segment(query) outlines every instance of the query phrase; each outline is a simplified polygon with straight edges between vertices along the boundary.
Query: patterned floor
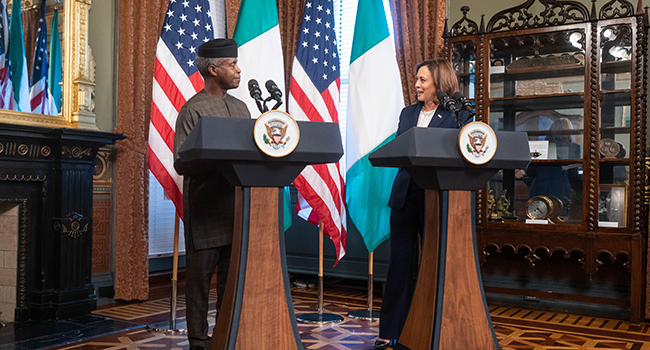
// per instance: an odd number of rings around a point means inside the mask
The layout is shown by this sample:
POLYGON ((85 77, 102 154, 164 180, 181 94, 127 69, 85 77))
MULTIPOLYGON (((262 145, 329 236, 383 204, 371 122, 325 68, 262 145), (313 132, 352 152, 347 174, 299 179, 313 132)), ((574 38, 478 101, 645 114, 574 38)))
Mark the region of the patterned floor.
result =
MULTIPOLYGON (((611 349, 650 350, 650 324, 643 324, 640 332, 629 331, 629 323, 621 320, 607 319, 551 312, 538 311, 504 307, 491 307, 490 312, 498 339, 503 350, 544 350, 569 349, 582 350, 611 349)), ((304 349, 332 350, 349 350, 372 349, 372 345, 378 334, 378 322, 359 321, 345 317, 343 323, 328 325, 320 325, 298 324, 304 349)), ((70 349, 81 350, 154 349, 187 350, 190 346, 183 332, 166 333, 156 332, 143 328, 105 336, 56 348, 58 350, 70 349)), ((95 311, 95 315, 110 317, 146 324, 168 319, 169 299, 152 301, 116 307, 95 311)), ((364 308, 366 304, 364 292, 348 291, 325 292, 324 311, 344 316, 351 310, 364 308)), ((291 290, 296 314, 316 311, 317 296, 315 291, 295 288, 291 290)), ((178 316, 181 321, 184 316, 184 299, 181 295, 178 301, 179 309, 178 316)), ((379 308, 381 300, 377 299, 374 304, 379 308)), ((211 314, 211 323, 214 323, 214 314, 211 314)), ((212 301, 217 296, 211 295, 212 301)))

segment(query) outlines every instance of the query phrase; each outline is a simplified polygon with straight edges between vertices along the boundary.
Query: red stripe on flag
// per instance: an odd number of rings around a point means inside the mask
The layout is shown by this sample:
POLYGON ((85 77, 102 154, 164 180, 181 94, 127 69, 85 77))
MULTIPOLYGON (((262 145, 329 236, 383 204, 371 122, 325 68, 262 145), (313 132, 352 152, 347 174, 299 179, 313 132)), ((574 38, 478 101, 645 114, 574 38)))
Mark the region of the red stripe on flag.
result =
POLYGON ((154 74, 154 78, 158 83, 161 88, 177 111, 179 111, 186 101, 183 95, 178 88, 176 84, 172 79, 159 61, 160 60, 156 59, 154 74))
POLYGON ((336 105, 333 99, 329 90, 330 89, 326 89, 321 95, 323 99, 328 110, 328 112, 333 122, 339 123, 338 122, 338 112, 336 108, 336 105))
POLYGON ((30 102, 31 108, 34 113, 39 113, 37 112, 43 113, 44 103, 44 99, 46 92, 47 91, 43 90, 38 93, 34 98, 32 98, 30 102), (35 110, 40 104, 41 108, 40 111, 35 110))
MULTIPOLYGON (((338 164, 322 164, 306 167, 293 182, 304 200, 312 209, 312 215, 316 215, 321 222, 324 234, 331 238, 335 246, 337 262, 345 254, 346 244, 346 216, 344 184, 338 164)), ((329 86, 323 90, 321 85, 314 82, 322 82, 321 77, 327 80, 327 74, 322 75, 314 71, 314 67, 310 61, 317 62, 317 56, 310 60, 300 60, 305 58, 303 47, 311 46, 307 42, 315 39, 311 36, 305 37, 301 34, 301 44, 298 45, 294 59, 293 71, 290 86, 290 108, 296 108, 293 112, 301 119, 307 119, 313 122, 319 122, 330 121, 338 123, 338 105, 340 97, 340 76, 336 71, 329 81, 329 86)), ((339 60, 334 54, 334 61, 339 60)), ((335 62, 333 68, 339 65, 335 62)), ((325 42, 317 41, 320 45, 325 42)), ((321 60, 327 57, 322 55, 321 60)), ((309 7, 304 9, 307 13, 309 7)))
MULTIPOLYGON (((347 240, 345 226, 345 194, 343 182, 338 162, 336 168, 338 183, 326 164, 311 166, 312 170, 306 176, 304 171, 293 183, 305 200, 311 206, 312 211, 308 221, 314 223, 318 219, 322 220, 324 234, 331 238, 335 246, 337 257, 337 263, 340 256, 345 252, 347 240), (321 193, 316 191, 315 186, 321 193)), ((318 111, 305 91, 292 75, 290 94, 310 121, 324 122, 324 117, 318 111)), ((316 98, 322 98, 324 102, 330 119, 338 122, 338 113, 336 104, 328 88, 319 96, 312 96, 316 98)))
POLYGON ((168 148, 173 152, 174 146, 174 140, 175 132, 164 117, 158 108, 154 101, 152 104, 151 119, 152 124, 158 132, 158 133, 165 142, 168 148))
MULTIPOLYGON (((1 93, 0 104, 0 108, 5 109, 11 109, 9 103, 11 99, 8 95, 8 67, 3 67, 0 71, 0 83, 2 87, 1 93)), ((0 61, 4 63, 4 55, 0 55, 0 61)))
MULTIPOLYGON (((312 167, 320 177, 326 185, 330 193, 336 208, 339 213, 341 212, 341 198, 340 191, 344 190, 339 188, 336 183, 330 174, 329 169, 327 164, 318 164, 316 165, 312 165, 312 167)), ((342 180, 340 183, 343 184, 342 180)))
POLYGON ((168 196, 174 204, 177 210, 179 216, 182 220, 183 218, 182 194, 171 176, 150 147, 148 149, 148 158, 149 168, 161 185, 168 196))
POLYGON ((303 111, 308 117, 312 121, 318 121, 323 122, 324 120, 315 107, 309 98, 304 92, 293 76, 292 77, 290 87, 290 93, 294 98, 303 111))
MULTIPOLYGON (((296 187, 300 189, 300 192, 313 209, 317 216, 323 223, 323 231, 325 235, 332 239, 335 246, 337 258, 337 264, 341 246, 341 236, 345 234, 345 228, 343 227, 339 230, 332 217, 332 213, 327 205, 314 189, 309 181, 301 174, 293 182, 296 187)), ((340 215, 340 212, 336 213, 340 215)))
POLYGON ((308 218, 308 222, 312 223, 314 225, 318 225, 319 220, 317 215, 315 211, 312 210, 308 218))
POLYGON ((197 92, 202 90, 204 87, 204 82, 203 78, 198 71, 193 74, 189 76, 189 79, 192 84, 194 88, 197 92))

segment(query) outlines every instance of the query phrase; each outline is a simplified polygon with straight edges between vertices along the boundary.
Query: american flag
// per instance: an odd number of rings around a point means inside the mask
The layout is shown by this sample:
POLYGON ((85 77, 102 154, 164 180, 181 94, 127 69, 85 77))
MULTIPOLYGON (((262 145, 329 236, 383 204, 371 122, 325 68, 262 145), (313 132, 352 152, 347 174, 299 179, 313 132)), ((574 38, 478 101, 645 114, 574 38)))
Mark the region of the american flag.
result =
POLYGON ((176 119, 181 108, 185 102, 204 87, 204 82, 194 63, 198 46, 214 38, 214 29, 208 0, 170 0, 157 47, 154 74, 152 104, 148 154, 149 168, 174 204, 182 219, 182 177, 175 172, 173 165, 173 148, 176 119))
POLYGON ((0 109, 7 109, 12 110, 14 109, 13 98, 13 89, 10 74, 10 70, 9 35, 8 29, 9 31, 7 4, 7 0, 1 0, 0 3, 0 109))
POLYGON ((47 81, 48 67, 46 46, 47 48, 47 30, 45 17, 46 1, 44 0, 41 3, 41 8, 38 29, 38 34, 34 53, 31 77, 30 82, 30 99, 31 109, 32 113, 50 114, 49 107, 47 81))
MULTIPOLYGON (((339 62, 334 25, 333 5, 331 0, 307 0, 305 7, 296 53, 293 64, 288 107, 291 114, 296 120, 338 123, 338 114, 340 85, 339 62)), ((294 180, 294 184, 306 202, 313 210, 309 221, 313 223, 315 218, 322 221, 324 234, 331 238, 336 247, 337 261, 345 255, 346 243, 346 217, 344 183, 338 163, 309 166, 294 180)))

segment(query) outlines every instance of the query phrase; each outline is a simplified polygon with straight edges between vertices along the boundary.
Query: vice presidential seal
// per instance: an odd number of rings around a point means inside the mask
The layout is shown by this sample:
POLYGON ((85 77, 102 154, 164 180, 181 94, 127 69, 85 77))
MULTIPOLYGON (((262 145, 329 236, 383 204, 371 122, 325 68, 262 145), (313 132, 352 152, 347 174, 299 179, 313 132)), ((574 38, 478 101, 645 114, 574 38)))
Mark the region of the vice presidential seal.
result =
POLYGON ((257 120, 254 127, 254 139, 259 149, 266 154, 273 157, 283 157, 293 152, 299 141, 299 129, 295 120, 287 113, 275 110, 271 110, 261 115, 257 120))
POLYGON ((473 164, 484 164, 491 160, 496 153, 497 143, 496 135, 492 128, 489 125, 482 122, 473 122, 464 126, 459 133, 458 140, 459 151, 465 160, 473 164))

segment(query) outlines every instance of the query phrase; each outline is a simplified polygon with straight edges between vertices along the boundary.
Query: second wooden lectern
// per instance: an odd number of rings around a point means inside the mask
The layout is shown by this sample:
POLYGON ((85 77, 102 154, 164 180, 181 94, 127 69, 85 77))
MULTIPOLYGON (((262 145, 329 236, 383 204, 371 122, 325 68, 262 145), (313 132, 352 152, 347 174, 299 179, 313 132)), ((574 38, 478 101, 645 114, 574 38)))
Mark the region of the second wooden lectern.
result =
POLYGON ((250 119, 204 117, 198 122, 179 150, 181 161, 178 169, 185 174, 191 174, 202 169, 219 168, 231 184, 238 187, 236 198, 235 225, 230 266, 223 302, 210 344, 210 350, 265 349, 302 350, 291 298, 284 249, 284 236, 282 214, 282 191, 278 187, 289 186, 306 165, 337 162, 343 153, 338 123, 297 122, 300 129, 300 141, 292 154, 279 158, 270 157, 258 149, 253 138, 253 130, 256 120, 250 119))
POLYGON ((416 183, 425 190, 425 228, 420 268, 414 296, 403 331, 394 349, 435 350, 499 349, 485 300, 478 261, 476 242, 474 192, 479 189, 495 174, 501 169, 525 169, 530 161, 527 133, 497 132, 498 145, 493 159, 482 165, 474 165, 464 160, 459 153, 459 130, 436 128, 412 128, 370 155, 369 160, 375 166, 404 167, 416 183))

